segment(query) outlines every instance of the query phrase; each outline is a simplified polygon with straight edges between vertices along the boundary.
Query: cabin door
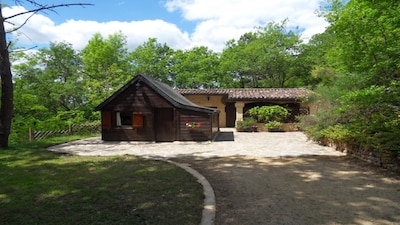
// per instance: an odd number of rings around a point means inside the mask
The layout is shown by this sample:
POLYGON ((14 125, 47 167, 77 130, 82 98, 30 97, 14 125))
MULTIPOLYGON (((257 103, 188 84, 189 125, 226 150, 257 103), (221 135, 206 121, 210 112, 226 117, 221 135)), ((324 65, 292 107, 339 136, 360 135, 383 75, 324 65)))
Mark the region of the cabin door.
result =
POLYGON ((174 117, 174 112, 173 108, 157 108, 154 110, 155 122, 154 127, 155 132, 155 136, 156 142, 168 142, 175 141, 174 117))

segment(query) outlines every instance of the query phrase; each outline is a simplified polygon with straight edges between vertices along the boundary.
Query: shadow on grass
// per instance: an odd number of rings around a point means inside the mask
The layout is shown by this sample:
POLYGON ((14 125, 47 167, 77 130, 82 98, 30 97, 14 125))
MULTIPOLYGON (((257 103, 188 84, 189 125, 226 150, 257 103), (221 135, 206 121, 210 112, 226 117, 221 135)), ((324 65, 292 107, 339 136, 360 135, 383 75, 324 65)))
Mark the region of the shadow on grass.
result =
POLYGON ((213 187, 216 195, 217 205, 216 224, 400 224, 400 181, 399 176, 387 173, 355 159, 345 157, 307 156, 308 157, 268 158, 234 157, 226 158, 184 158, 175 160, 190 164, 207 178, 213 187))
POLYGON ((83 157, 64 155, 48 152, 42 148, 26 147, 0 151, 0 224, 200 224, 202 207, 204 197, 201 185, 189 174, 178 167, 164 162, 137 158, 131 156, 109 157, 83 157))

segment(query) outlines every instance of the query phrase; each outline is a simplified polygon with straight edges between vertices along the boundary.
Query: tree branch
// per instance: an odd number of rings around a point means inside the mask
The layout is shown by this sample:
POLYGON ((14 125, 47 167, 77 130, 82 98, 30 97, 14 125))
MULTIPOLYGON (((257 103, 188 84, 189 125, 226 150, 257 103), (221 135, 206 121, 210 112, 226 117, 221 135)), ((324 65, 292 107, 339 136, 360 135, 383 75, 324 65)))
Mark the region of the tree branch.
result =
POLYGON ((17 27, 12 29, 13 30, 7 31, 5 32, 7 33, 11 33, 18 30, 27 23, 30 18, 38 12, 35 12, 31 14, 21 25, 17 27))
MULTIPOLYGON (((52 10, 52 9, 61 7, 78 6, 91 6, 94 4, 84 3, 71 3, 67 4, 61 4, 48 6, 44 5, 37 5, 40 6, 39 8, 31 10, 24 12, 18 13, 14 15, 7 17, 4 18, 4 20, 6 20, 19 16, 31 13, 35 13, 34 14, 40 11, 48 10, 52 10)), ((28 1, 32 3, 34 1, 28 1)))

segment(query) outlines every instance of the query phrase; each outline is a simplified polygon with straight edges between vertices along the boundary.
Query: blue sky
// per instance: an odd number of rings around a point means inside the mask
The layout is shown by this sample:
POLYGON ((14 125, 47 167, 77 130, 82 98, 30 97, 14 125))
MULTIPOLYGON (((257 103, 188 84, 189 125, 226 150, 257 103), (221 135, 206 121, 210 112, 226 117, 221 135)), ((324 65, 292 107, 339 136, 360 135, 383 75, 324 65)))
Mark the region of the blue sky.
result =
MULTIPOLYGON (((149 38, 156 38, 161 43, 166 43, 171 47, 177 49, 187 49, 197 46, 206 46, 215 51, 221 51, 228 40, 236 39, 246 32, 252 31, 256 26, 262 26, 272 21, 279 22, 287 18, 289 27, 299 27, 305 40, 309 39, 314 34, 323 32, 327 24, 324 19, 316 16, 315 11, 319 9, 321 0, 288 0, 284 1, 278 0, 77 0, 37 0, 37 2, 47 5, 78 2, 95 4, 91 6, 75 6, 56 9, 57 13, 51 12, 34 15, 24 27, 17 32, 13 34, 20 46, 28 47, 36 45, 43 46, 51 42, 59 42, 64 41, 70 43, 77 49, 82 49, 94 33, 100 33, 104 37, 120 31, 127 36, 128 47, 132 50, 139 45, 144 43, 149 38)), ((32 5, 26 4, 16 7, 13 0, 0 0, 4 4, 11 6, 2 10, 5 16, 32 9, 32 5)), ((25 18, 19 17, 12 20, 15 25, 22 24, 25 18)))
POLYGON ((55 1, 48 0, 39 2, 48 5, 59 3, 79 2, 93 4, 92 6, 83 6, 85 7, 76 6, 56 9, 57 13, 47 13, 57 25, 70 19, 81 20, 91 20, 101 22, 116 21, 123 21, 127 22, 132 21, 150 20, 163 18, 162 19, 176 24, 185 30, 189 31, 193 30, 195 23, 193 22, 187 21, 182 18, 179 12, 168 12, 165 6, 165 1, 149 0, 87 0, 79 1, 81 0, 73 1, 55 1))

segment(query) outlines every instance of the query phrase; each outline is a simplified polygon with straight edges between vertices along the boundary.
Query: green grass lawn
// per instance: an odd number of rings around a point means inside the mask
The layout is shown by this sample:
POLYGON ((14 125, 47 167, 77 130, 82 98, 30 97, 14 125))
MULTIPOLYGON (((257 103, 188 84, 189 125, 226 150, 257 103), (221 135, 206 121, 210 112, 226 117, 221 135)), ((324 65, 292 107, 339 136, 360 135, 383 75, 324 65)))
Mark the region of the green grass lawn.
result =
POLYGON ((88 157, 65 155, 45 151, 45 147, 52 143, 64 141, 66 139, 59 139, 50 141, 16 145, 6 150, 0 150, 0 224, 176 224, 200 224, 204 196, 202 187, 194 178, 179 167, 161 161, 149 160, 131 156, 107 157, 88 157))

